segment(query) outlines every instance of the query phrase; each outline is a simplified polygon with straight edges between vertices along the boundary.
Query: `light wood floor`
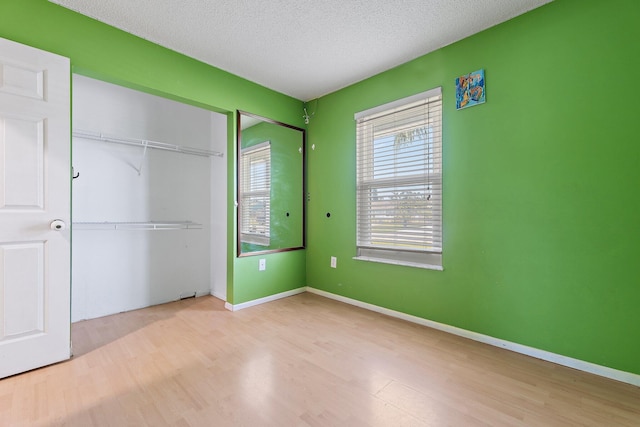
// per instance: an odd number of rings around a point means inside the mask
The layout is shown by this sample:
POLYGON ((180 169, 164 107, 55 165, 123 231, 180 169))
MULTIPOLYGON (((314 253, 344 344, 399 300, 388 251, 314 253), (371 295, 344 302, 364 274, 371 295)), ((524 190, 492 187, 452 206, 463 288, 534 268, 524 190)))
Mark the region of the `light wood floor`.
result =
POLYGON ((0 426, 425 426, 575 426, 640 426, 640 388, 580 372, 339 303, 313 294, 303 294, 233 313, 226 311, 221 301, 209 296, 73 324, 74 358, 70 361, 0 380, 0 426))

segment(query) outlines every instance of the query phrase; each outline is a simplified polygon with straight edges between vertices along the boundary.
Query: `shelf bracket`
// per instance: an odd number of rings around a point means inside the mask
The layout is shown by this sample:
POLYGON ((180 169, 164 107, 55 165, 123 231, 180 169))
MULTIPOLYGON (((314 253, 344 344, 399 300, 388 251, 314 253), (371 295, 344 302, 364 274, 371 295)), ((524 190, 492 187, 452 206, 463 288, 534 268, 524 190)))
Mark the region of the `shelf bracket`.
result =
POLYGON ((139 176, 141 176, 142 168, 145 160, 148 147, 147 141, 142 141, 143 149, 143 151, 139 166, 140 167, 136 168, 134 167, 138 173, 139 176))

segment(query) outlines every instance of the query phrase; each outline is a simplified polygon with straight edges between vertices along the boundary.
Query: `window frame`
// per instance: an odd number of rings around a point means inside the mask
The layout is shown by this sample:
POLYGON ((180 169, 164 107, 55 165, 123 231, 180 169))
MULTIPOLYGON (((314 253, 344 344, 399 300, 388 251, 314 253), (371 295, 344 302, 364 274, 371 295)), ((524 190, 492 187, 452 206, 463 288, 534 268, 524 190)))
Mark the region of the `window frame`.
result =
POLYGON ((241 214, 242 230, 250 230, 251 228, 248 223, 249 207, 253 201, 263 201, 265 206, 263 214, 266 222, 258 227, 263 232, 244 232, 240 233, 241 243, 245 243, 268 247, 270 244, 270 230, 271 166, 271 142, 267 140, 249 147, 242 149, 240 154, 241 162, 241 174, 243 174, 242 185, 241 214), (264 171, 264 177, 253 177, 252 157, 256 155, 260 157, 256 161, 266 161, 266 171, 264 171), (266 188, 253 189, 256 180, 266 188), (262 152, 266 150, 266 157, 262 152))
MULTIPOLYGON (((357 254, 354 259, 438 270, 442 270, 442 94, 441 86, 427 91, 378 106, 355 114, 356 128, 356 246, 357 254), (421 226, 424 230, 415 230, 407 237, 395 239, 391 236, 384 245, 384 236, 389 237, 392 233, 381 232, 376 237, 370 228, 372 219, 377 218, 379 228, 383 222, 384 215, 371 206, 377 201, 372 194, 387 194, 391 210, 397 212, 402 206, 401 193, 406 198, 418 196, 412 202, 436 210, 430 215, 424 214, 421 226), (380 149, 384 135, 396 138, 401 129, 414 130, 428 127, 430 134, 419 140, 424 142, 413 147, 423 151, 421 157, 405 154, 404 158, 395 151, 399 150, 394 143, 393 153, 382 160, 376 157, 375 151, 380 149), (418 123, 413 115, 401 121, 404 113, 420 109, 424 107, 426 115, 418 123), (389 165, 393 165, 393 175, 389 176, 389 165), (417 247, 412 248, 414 238, 418 239, 417 247), (374 237, 378 239, 379 243, 372 242, 374 237), (412 124, 407 129, 403 128, 408 123, 412 124), (378 142, 378 147, 374 147, 374 141, 378 142), (430 202, 432 194, 436 198, 430 202), (392 120, 399 120, 398 124, 392 120)), ((416 208, 409 208, 409 217, 403 219, 405 228, 407 221, 420 220, 421 215, 412 214, 416 208)), ((389 223, 392 228, 399 224, 398 214, 394 213, 389 223)))

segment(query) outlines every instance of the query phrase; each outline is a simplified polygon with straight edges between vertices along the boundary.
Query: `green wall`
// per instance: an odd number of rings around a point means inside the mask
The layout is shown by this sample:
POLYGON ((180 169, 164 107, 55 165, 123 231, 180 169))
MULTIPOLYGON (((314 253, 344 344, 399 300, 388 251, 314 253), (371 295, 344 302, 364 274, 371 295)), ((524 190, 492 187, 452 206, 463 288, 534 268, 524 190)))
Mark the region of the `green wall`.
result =
POLYGON ((69 57, 74 72, 228 114, 228 236, 227 300, 234 304, 292 289, 305 285, 305 266, 304 251, 273 254, 269 256, 268 273, 258 276, 257 259, 235 257, 235 163, 235 110, 239 109, 297 126, 302 126, 302 102, 126 33, 43 0, 1 0, 0 5, 0 37, 18 42, 69 57), (269 280, 262 280, 267 275, 269 280))
POLYGON ((529 346, 640 375, 640 190, 640 148, 637 125, 636 67, 640 62, 640 1, 557 0, 527 14, 320 99, 308 130, 309 143, 317 146, 308 152, 309 178, 307 280, 309 286, 387 308, 529 346), (443 272, 355 261, 355 112, 438 86, 444 89, 444 245, 443 272), (482 68, 486 74, 487 103, 456 112, 454 78, 482 68), (338 256, 338 269, 330 269, 330 256, 338 256))

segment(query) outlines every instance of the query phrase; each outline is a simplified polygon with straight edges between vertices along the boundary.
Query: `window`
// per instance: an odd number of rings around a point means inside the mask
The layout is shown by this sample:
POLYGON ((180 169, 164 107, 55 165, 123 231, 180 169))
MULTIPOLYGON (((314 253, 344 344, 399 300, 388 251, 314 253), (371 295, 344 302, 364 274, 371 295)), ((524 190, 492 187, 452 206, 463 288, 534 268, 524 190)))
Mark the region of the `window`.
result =
POLYGON ((441 87, 429 91, 356 114, 357 152, 357 259, 415 266, 442 270, 442 106, 441 87))
POLYGON ((241 150, 242 198, 241 202, 242 242, 266 246, 270 246, 270 195, 271 167, 270 163, 271 153, 270 140, 241 150))

